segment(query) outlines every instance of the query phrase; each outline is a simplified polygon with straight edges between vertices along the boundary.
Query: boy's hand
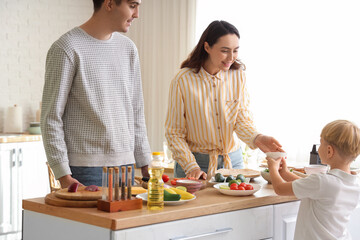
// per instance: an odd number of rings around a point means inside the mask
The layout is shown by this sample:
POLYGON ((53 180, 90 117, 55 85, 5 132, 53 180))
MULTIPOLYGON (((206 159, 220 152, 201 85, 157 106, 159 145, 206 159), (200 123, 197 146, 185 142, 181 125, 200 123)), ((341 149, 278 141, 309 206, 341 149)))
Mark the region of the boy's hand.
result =
POLYGON ((279 170, 280 166, 281 160, 280 158, 276 160, 272 158, 268 157, 266 158, 267 160, 267 162, 269 170, 271 169, 275 169, 276 171, 279 170))
POLYGON ((286 162, 285 158, 281 158, 279 170, 279 173, 282 174, 288 171, 287 163, 286 162))

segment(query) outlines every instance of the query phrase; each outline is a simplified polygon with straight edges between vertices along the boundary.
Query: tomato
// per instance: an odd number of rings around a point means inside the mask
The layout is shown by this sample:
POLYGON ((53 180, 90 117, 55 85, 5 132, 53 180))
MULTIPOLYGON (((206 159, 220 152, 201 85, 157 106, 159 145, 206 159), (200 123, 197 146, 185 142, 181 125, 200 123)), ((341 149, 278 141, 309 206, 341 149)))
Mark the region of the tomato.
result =
POLYGON ((162 179, 165 183, 169 181, 169 179, 170 179, 168 175, 163 174, 162 177, 162 179))
POLYGON ((245 190, 253 190, 254 189, 252 185, 248 184, 247 186, 246 184, 245 190))
POLYGON ((233 182, 230 186, 230 190, 238 190, 238 184, 234 183, 233 182))
POLYGON ((188 177, 189 180, 198 180, 194 177, 188 177))
POLYGON ((244 182, 242 182, 238 185, 245 188, 247 184, 244 182))
POLYGON ((237 189, 238 190, 245 190, 245 188, 244 187, 239 185, 237 189))
POLYGON ((173 185, 176 185, 176 179, 174 179, 169 182, 173 185))

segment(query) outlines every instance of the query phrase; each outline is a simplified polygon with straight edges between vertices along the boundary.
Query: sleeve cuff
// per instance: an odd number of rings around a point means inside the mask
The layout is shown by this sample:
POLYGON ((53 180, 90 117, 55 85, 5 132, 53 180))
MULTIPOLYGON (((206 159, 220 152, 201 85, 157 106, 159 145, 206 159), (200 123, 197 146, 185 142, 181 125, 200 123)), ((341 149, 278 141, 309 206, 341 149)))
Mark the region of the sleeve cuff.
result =
POLYGON ((52 166, 51 167, 51 168, 57 180, 62 177, 66 175, 70 175, 72 174, 70 168, 69 163, 67 162, 63 162, 56 165, 52 166))
POLYGON ((136 166, 137 168, 141 168, 142 167, 150 164, 151 158, 151 153, 145 153, 141 154, 136 154, 135 157, 136 166))

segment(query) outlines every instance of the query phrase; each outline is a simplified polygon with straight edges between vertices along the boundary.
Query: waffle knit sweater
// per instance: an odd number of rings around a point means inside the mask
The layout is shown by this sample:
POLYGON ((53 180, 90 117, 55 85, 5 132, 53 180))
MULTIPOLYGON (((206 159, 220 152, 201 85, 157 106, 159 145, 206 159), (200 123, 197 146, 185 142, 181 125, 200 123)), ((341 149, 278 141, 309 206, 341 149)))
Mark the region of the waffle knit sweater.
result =
POLYGON ((57 179, 71 173, 70 166, 115 166, 136 163, 137 167, 148 165, 151 157, 151 150, 148 142, 145 121, 139 60, 137 50, 133 42, 128 38, 120 33, 114 32, 109 40, 99 40, 92 37, 80 28, 76 27, 59 38, 51 47, 48 52, 46 63, 45 83, 43 92, 41 122, 41 127, 44 145, 48 161, 57 179))

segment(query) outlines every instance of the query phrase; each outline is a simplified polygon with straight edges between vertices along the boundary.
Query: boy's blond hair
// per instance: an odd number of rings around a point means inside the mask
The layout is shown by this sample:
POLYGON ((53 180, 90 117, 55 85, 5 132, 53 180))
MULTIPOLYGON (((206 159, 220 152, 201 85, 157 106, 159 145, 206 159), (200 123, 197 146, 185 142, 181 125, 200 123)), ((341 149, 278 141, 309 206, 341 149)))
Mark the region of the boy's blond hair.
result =
POLYGON ((360 153, 360 129, 353 123, 349 121, 345 120, 337 120, 327 124, 323 129, 320 136, 327 142, 332 145, 338 150, 341 155, 355 159, 360 153))

